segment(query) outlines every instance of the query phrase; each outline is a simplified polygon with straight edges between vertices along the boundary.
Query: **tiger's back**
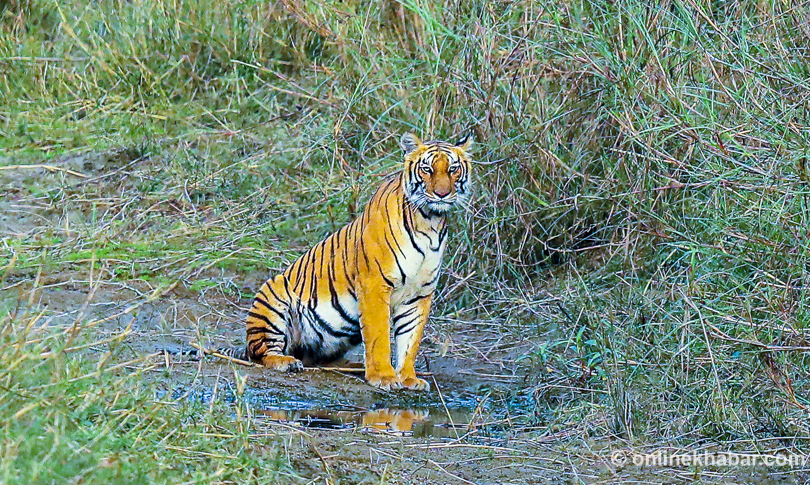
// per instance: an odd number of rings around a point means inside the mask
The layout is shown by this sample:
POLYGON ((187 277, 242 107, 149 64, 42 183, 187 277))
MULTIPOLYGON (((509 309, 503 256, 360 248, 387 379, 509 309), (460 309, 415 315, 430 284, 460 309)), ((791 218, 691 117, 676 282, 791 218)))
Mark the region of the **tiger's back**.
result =
POLYGON ((414 362, 438 278, 447 235, 446 212, 466 198, 470 160, 466 153, 470 141, 466 139, 454 145, 442 142, 421 143, 414 135, 406 134, 401 142, 406 153, 404 171, 386 182, 376 191, 360 217, 320 242, 281 273, 261 286, 247 319, 247 357, 266 366, 283 370, 300 370, 302 363, 315 364, 335 360, 361 341, 365 344, 366 378, 370 384, 385 388, 405 387, 425 390, 428 384, 415 376, 414 362), (397 370, 391 365, 391 332, 392 328, 396 354, 397 370))

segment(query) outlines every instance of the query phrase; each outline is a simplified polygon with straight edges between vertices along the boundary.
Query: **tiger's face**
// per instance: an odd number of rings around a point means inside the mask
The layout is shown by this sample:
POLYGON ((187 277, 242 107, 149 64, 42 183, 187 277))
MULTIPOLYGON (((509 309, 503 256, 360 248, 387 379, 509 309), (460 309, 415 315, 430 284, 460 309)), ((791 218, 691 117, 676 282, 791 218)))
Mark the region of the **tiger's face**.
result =
POLYGON ((416 208, 436 214, 444 214, 457 205, 463 205, 469 196, 469 176, 471 159, 467 152, 472 143, 468 134, 455 144, 438 141, 421 142, 419 138, 409 132, 402 136, 401 146, 405 153, 405 189, 406 197, 416 208))

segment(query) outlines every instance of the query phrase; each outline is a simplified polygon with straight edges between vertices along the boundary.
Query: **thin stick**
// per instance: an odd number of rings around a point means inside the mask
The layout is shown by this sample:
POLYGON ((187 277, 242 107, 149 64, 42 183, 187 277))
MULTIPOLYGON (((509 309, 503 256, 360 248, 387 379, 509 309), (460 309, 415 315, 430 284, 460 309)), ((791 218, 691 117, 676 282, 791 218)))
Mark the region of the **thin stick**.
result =
POLYGON ((88 178, 88 176, 84 174, 68 169, 52 165, 42 164, 33 164, 31 165, 12 165, 0 167, 0 170, 28 169, 44 169, 52 172, 59 171, 65 172, 71 175, 83 178, 88 178))
POLYGON ((476 483, 465 479, 458 475, 452 473, 447 470, 438 463, 430 459, 425 460, 440 470, 447 475, 456 479, 466 484, 476 485, 474 484, 476 483))
MULTIPOLYGON (((325 367, 315 366, 313 367, 305 367, 304 370, 316 370, 331 371, 349 373, 365 373, 365 367, 325 367)), ((425 376, 430 377, 434 375, 432 372, 416 372, 416 376, 425 376)))
POLYGON ((239 359, 228 356, 215 351, 206 349, 200 345, 193 342, 189 342, 190 346, 191 346, 200 352, 205 355, 210 355, 245 366, 262 368, 265 367, 260 364, 239 359))
POLYGON ((319 370, 339 372, 348 373, 360 374, 365 372, 365 367, 315 367, 305 367, 304 370, 319 370))
MULTIPOLYGON (((220 353, 213 350, 209 350, 193 342, 189 342, 189 345, 206 355, 210 355, 245 366, 251 367, 266 368, 263 365, 231 357, 220 353)), ((365 371, 364 367, 306 367, 302 370, 331 371, 349 373, 364 373, 365 371)), ((417 372, 417 376, 433 376, 433 373, 427 372, 417 372)))
POLYGON ((433 383, 438 393, 446 414, 454 432, 458 441, 460 439, 458 431, 447 406, 444 399, 435 377, 432 377, 433 383))

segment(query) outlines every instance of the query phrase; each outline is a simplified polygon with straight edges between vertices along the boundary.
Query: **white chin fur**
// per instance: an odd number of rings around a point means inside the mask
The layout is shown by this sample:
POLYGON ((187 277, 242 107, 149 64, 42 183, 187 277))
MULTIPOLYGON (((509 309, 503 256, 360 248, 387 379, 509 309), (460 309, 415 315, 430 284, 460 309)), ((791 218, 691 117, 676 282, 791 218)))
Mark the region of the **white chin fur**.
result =
POLYGON ((452 209, 454 204, 445 202, 437 202, 431 201, 427 203, 427 207, 432 211, 438 213, 443 213, 447 212, 452 209))

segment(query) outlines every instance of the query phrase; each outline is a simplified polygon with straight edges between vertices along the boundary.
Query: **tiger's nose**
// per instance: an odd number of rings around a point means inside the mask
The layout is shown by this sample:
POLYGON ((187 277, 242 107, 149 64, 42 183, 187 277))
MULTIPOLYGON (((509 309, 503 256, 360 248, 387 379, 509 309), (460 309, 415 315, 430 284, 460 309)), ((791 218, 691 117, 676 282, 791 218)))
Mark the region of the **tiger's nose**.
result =
POLYGON ((450 189, 440 189, 438 188, 434 190, 434 194, 440 198, 444 198, 450 194, 450 189))

